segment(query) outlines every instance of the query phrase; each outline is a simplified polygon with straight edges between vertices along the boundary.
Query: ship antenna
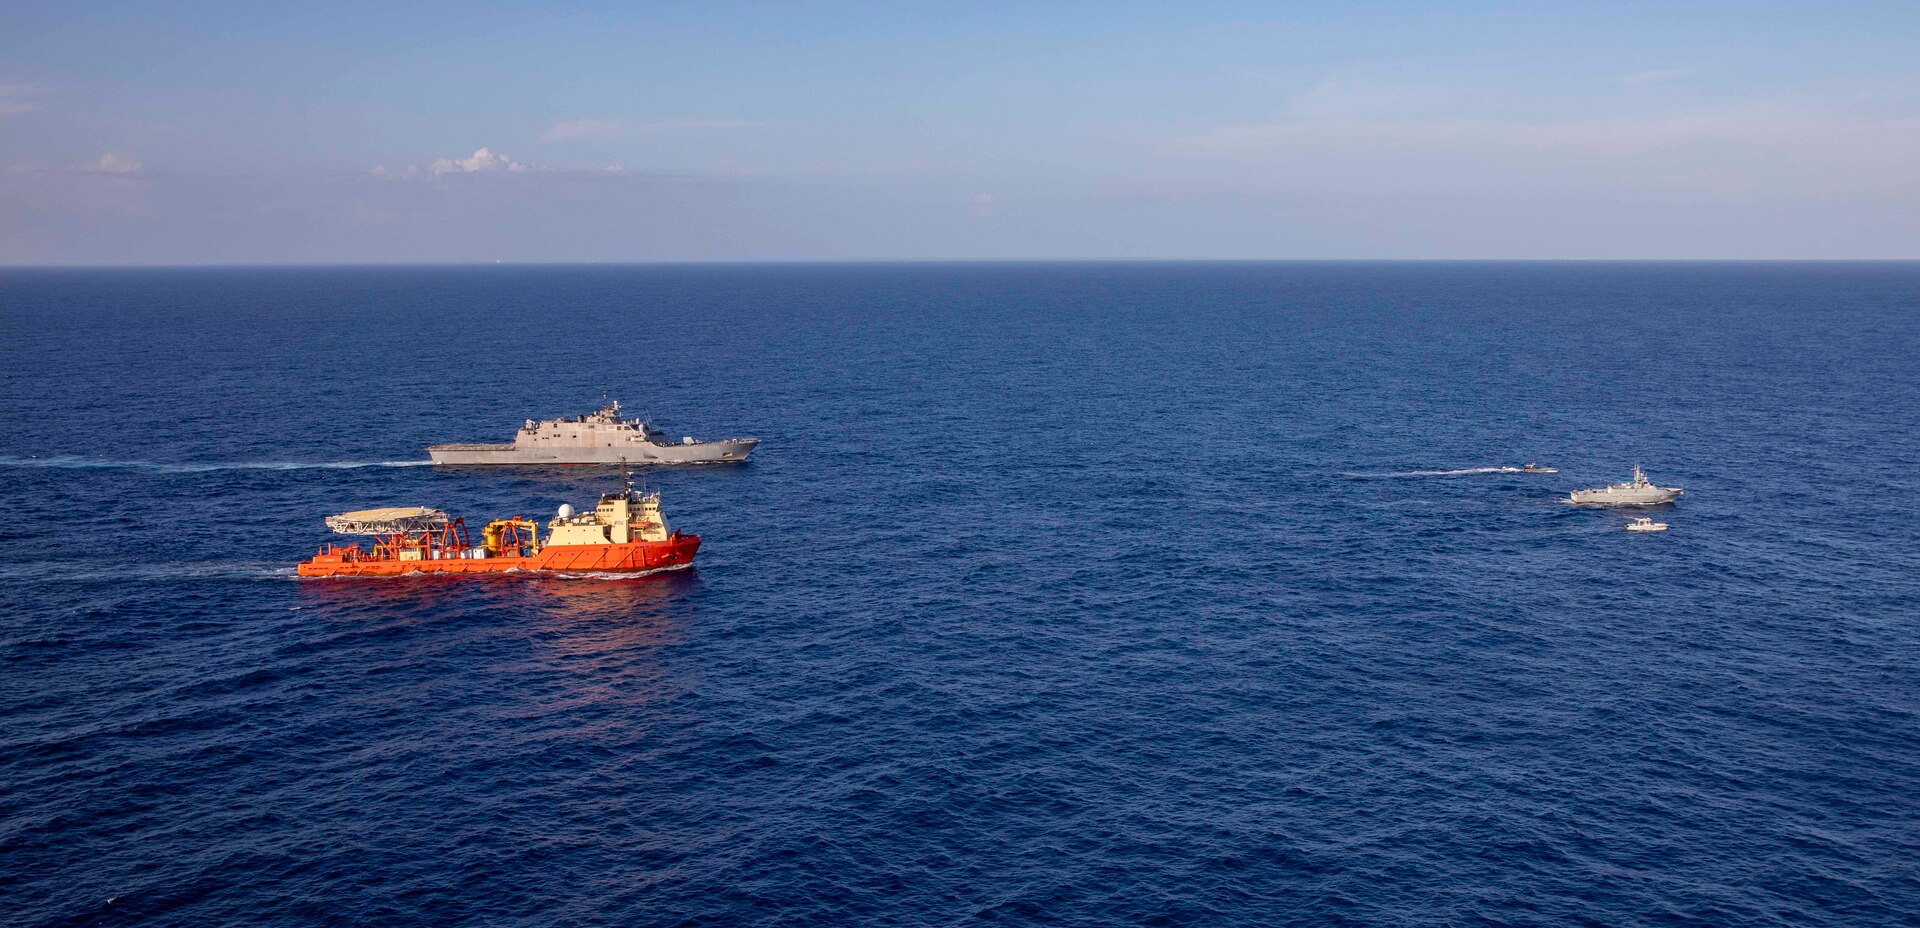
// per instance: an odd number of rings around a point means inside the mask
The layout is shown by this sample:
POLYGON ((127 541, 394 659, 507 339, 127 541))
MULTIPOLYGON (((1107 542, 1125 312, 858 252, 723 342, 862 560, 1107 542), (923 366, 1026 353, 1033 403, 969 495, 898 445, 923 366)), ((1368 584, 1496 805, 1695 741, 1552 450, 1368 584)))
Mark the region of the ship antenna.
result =
POLYGON ((619 458, 624 476, 624 492, 630 497, 633 495, 634 487, 632 478, 633 474, 625 456, 624 455, 619 458))

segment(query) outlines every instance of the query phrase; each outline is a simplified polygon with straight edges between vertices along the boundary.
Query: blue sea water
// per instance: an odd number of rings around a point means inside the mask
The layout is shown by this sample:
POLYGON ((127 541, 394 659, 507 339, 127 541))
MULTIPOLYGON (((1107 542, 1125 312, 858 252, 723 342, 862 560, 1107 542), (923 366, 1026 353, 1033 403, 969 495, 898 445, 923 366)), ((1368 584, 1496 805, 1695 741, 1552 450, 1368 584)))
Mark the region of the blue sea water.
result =
POLYGON ((1915 925, 1920 914, 1920 264, 1368 264, 1364 263, 0 270, 0 921, 10 925, 1711 925, 1915 925), (617 479, 607 469, 470 470, 417 466, 432 441, 506 439, 523 418, 585 412, 606 392, 682 434, 765 438, 748 465, 645 472, 679 527, 705 537, 696 571, 632 581, 589 577, 296 581, 289 568, 324 541, 327 513, 380 505, 437 505, 472 519, 586 503, 617 479), (1566 506, 1567 490, 1623 478, 1634 463, 1687 490, 1663 536, 1622 532, 1628 514, 1566 506), (1557 475, 1488 471, 1537 460, 1557 475))

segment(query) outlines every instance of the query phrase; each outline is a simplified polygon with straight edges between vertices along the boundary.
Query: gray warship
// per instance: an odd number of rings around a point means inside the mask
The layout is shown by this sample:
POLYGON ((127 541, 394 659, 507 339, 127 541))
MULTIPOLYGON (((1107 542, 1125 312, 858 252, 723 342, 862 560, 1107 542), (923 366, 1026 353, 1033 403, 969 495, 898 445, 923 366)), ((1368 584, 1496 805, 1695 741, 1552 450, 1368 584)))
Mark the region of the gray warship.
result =
POLYGON ((1659 487, 1650 481, 1639 466, 1634 465, 1632 480, 1595 489, 1575 490, 1570 495, 1570 501, 1575 504, 1586 505, 1631 506, 1649 506, 1671 503, 1685 491, 1680 487, 1659 487))
POLYGON ((427 451, 433 464, 462 465, 530 465, 631 463, 654 464, 734 463, 744 461, 760 440, 752 437, 717 440, 696 440, 687 436, 676 442, 643 420, 631 420, 621 417, 621 406, 616 400, 596 412, 581 416, 536 421, 528 419, 510 444, 451 443, 428 446, 427 451))

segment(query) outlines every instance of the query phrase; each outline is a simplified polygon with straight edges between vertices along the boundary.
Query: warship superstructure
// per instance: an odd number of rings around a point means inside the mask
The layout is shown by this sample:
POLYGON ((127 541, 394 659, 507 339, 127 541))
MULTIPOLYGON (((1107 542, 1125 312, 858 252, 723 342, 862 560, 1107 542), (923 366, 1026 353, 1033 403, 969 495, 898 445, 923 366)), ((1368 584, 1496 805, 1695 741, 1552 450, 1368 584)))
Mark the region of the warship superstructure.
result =
POLYGON ((1684 492, 1682 487, 1658 487, 1648 479, 1640 467, 1635 465, 1631 480, 1594 489, 1576 490, 1569 495, 1572 503, 1586 505, 1641 506, 1659 505, 1672 502, 1684 492))
POLYGON ((752 437, 717 440, 698 440, 685 436, 677 442, 645 421, 622 418, 620 404, 615 401, 589 415, 543 420, 528 419, 510 444, 449 443, 429 446, 427 450, 433 464, 468 465, 652 464, 734 463, 744 461, 760 440, 752 437))

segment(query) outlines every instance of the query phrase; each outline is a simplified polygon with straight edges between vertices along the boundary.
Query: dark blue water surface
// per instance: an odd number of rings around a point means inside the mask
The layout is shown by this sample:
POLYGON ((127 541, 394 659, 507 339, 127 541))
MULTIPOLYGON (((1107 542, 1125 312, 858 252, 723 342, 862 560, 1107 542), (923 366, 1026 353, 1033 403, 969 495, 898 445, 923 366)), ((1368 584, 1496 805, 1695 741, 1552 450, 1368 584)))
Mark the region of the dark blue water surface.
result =
POLYGON ((1120 265, 448 268, 0 271, 0 921, 20 925, 1888 925, 1920 922, 1920 265, 1126 264, 1120 265), (514 577, 299 582, 289 568, 327 539, 325 514, 380 505, 438 505, 472 520, 589 502, 615 480, 608 469, 472 470, 412 466, 432 441, 507 440, 522 419, 588 411, 605 391, 681 434, 764 437, 749 465, 649 472, 674 521, 706 539, 695 572, 637 580, 514 577), (1629 515, 1564 505, 1567 490, 1623 478, 1634 463, 1687 490, 1663 536, 1622 532, 1629 515), (1559 475, 1461 472, 1536 460, 1559 475))

